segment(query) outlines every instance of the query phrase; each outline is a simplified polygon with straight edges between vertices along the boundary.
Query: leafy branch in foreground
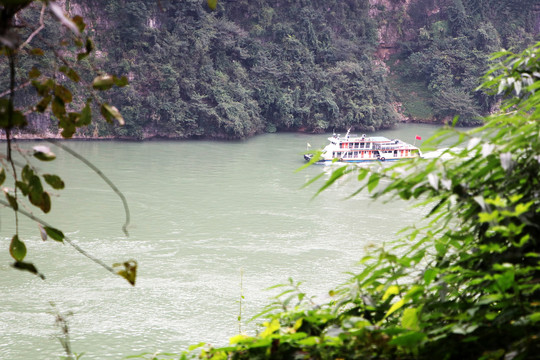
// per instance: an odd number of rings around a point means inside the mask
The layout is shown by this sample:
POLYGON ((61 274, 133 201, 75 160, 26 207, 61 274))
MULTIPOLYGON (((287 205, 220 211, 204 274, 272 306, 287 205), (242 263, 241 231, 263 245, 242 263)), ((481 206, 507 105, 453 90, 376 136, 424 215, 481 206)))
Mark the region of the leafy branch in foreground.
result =
MULTIPOLYGON (((80 16, 68 17, 60 5, 54 1, 10 0, 0 2, 0 60, 6 57, 8 70, 7 89, 0 93, 0 127, 6 135, 6 155, 1 157, 0 184, 6 200, 0 203, 14 211, 15 221, 15 232, 9 246, 10 255, 15 261, 14 268, 31 272, 45 279, 33 263, 26 262, 27 248, 19 230, 19 213, 37 222, 42 240, 51 239, 69 244, 82 254, 114 274, 123 277, 131 284, 135 284, 137 264, 133 259, 110 267, 88 253, 58 230, 31 212, 32 206, 48 214, 52 205, 50 192, 45 185, 55 190, 62 190, 65 185, 60 176, 53 174, 41 174, 30 161, 32 157, 43 162, 53 161, 57 156, 46 146, 34 146, 32 155, 14 146, 13 132, 27 127, 29 123, 28 116, 35 113, 45 113, 57 119, 62 138, 71 138, 79 128, 91 125, 92 113, 98 109, 103 118, 110 123, 124 124, 124 120, 117 108, 99 99, 97 92, 107 90, 115 86, 122 87, 128 84, 127 78, 107 74, 93 66, 87 59, 94 50, 92 39, 85 32, 86 25, 80 16), (79 93, 87 91, 91 96, 84 101, 79 93), (14 150, 23 158, 24 162, 14 160, 14 150), (35 40, 39 41, 40 47, 32 47, 35 40), (29 68, 24 74, 18 73, 23 68, 29 68), (13 184, 5 181, 9 175, 13 184), (42 35, 47 28, 47 36, 42 35), (31 25, 37 22, 39 26, 31 25)), ((58 142, 54 143, 87 165, 105 181, 121 199, 125 209, 126 219, 123 229, 126 235, 130 217, 125 197, 103 173, 83 157, 58 142)), ((7 82, 2 78, 1 85, 7 82)), ((0 63, 5 69, 6 63, 0 63)))
MULTIPOLYGON (((495 54, 500 62, 489 72, 482 87, 507 96, 499 113, 485 119, 485 126, 463 132, 448 126, 429 139, 432 145, 454 141, 444 157, 406 162, 386 167, 358 168, 351 166, 337 168, 323 186, 327 187, 343 176, 350 176, 356 172, 361 183, 358 192, 368 190, 375 199, 390 201, 399 198, 416 201, 428 210, 425 226, 409 228, 404 238, 374 250, 362 259, 362 272, 352 275, 348 282, 330 292, 331 300, 317 307, 303 301, 270 314, 263 331, 255 336, 239 335, 230 339, 230 347, 206 348, 194 356, 206 359, 278 359, 285 358, 310 359, 535 359, 540 351, 540 163, 540 92, 540 43, 518 55, 507 52, 495 54)), ((282 294, 290 298, 291 292, 282 294)))

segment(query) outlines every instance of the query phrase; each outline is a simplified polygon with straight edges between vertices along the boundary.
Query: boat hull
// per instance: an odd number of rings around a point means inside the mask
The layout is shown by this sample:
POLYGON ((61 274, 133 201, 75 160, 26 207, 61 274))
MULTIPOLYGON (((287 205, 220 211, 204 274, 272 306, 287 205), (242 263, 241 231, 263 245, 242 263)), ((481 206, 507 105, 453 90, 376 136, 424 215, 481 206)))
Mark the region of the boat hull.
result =
MULTIPOLYGON (((313 164, 322 165, 340 164, 351 163, 363 163, 384 162, 392 162, 405 160, 410 159, 415 159, 413 158, 401 158, 397 159, 383 159, 385 160, 376 159, 344 160, 335 159, 327 160, 322 159, 315 162, 313 164)), ((306 161, 310 161, 312 159, 306 159, 308 158, 304 157, 306 161)))

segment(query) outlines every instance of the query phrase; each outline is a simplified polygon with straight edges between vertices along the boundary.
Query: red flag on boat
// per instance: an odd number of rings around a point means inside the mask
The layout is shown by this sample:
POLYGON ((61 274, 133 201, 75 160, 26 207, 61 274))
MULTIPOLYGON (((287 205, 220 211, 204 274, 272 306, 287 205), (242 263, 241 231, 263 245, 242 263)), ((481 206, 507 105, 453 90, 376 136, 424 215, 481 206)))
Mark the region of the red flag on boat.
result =
POLYGON ((417 135, 416 136, 416 140, 422 140, 421 136, 417 135))

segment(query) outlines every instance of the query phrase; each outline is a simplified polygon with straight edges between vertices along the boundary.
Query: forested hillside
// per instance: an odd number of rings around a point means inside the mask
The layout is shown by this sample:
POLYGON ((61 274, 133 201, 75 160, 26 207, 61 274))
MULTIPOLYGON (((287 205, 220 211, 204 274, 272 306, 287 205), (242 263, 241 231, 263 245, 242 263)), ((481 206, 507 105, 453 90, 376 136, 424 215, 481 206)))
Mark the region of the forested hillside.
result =
POLYGON ((398 33, 402 35, 399 39, 398 48, 393 50, 387 61, 393 72, 391 79, 397 94, 397 98, 403 102, 403 113, 412 119, 425 120, 447 121, 460 114, 461 125, 472 125, 477 123, 478 116, 493 112, 497 99, 487 96, 485 92, 473 91, 479 86, 479 78, 487 71, 489 55, 503 48, 518 51, 534 42, 540 28, 540 0, 417 0, 409 3, 390 12, 381 12, 378 16, 383 27, 399 26, 398 33))
MULTIPOLYGON (((93 61, 116 76, 126 75, 130 81, 129 86, 111 91, 109 101, 117 106, 126 120, 126 126, 115 128, 99 122, 78 134, 89 136, 109 136, 135 138, 164 137, 245 138, 258 133, 290 130, 320 132, 351 127, 360 132, 390 127, 400 120, 427 121, 444 121, 461 114, 461 125, 476 124, 478 116, 492 111, 497 99, 473 90, 478 86, 480 75, 487 69, 489 53, 503 47, 517 49, 531 43, 538 32, 540 8, 539 1, 521 0, 319 0, 308 1, 286 0, 220 0, 215 11, 210 10, 204 0, 112 0, 105 2, 94 0, 65 1, 67 13, 83 15, 99 51, 92 53, 93 61)), ((42 132, 48 123, 41 118, 39 126, 42 132)))
POLYGON ((245 137, 265 131, 288 130, 324 131, 329 128, 351 126, 366 130, 391 126, 398 119, 391 105, 391 93, 386 82, 384 67, 375 63, 372 55, 377 45, 376 23, 369 17, 369 4, 365 1, 326 1, 301 3, 297 1, 242 1, 220 1, 216 11, 212 12, 199 1, 163 2, 161 8, 151 1, 112 2, 95 17, 96 28, 101 19, 119 19, 96 33, 99 45, 107 49, 106 60, 115 73, 128 75, 133 84, 126 91, 118 92, 115 102, 121 104, 124 116, 132 121, 120 132, 127 135, 146 136, 157 134, 185 137, 196 136, 234 138, 245 137))

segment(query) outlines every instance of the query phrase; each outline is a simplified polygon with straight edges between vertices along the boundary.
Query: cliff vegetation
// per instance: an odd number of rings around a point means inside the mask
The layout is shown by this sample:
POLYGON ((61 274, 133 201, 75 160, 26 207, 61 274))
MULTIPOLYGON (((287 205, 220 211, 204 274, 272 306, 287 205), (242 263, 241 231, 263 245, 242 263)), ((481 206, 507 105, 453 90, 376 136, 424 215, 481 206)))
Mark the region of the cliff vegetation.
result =
MULTIPOLYGON (((62 4, 69 15, 83 15, 98 50, 89 56, 89 63, 105 68, 118 77, 126 75, 130 82, 129 86, 110 91, 102 100, 116 104, 126 120, 125 126, 116 128, 103 121, 77 131, 76 136, 86 137, 145 138, 157 137, 178 138, 245 138, 262 132, 291 131, 323 132, 351 127, 359 132, 392 127, 398 121, 444 122, 460 114, 459 125, 480 124, 480 116, 493 112, 498 103, 498 97, 475 91, 480 76, 488 69, 488 54, 503 48, 519 50, 531 43, 538 32, 540 8, 537 3, 526 0, 339 0, 316 1, 221 0, 213 11, 201 0, 172 1, 114 0, 105 2, 73 0, 62 4)), ((30 129, 41 135, 53 136, 59 132, 46 113, 32 116, 30 129)), ((37 24, 40 6, 30 6, 18 20, 37 24)), ((21 59, 18 82, 24 83, 34 61, 21 59)), ((46 55, 40 61, 49 64, 51 73, 58 73, 58 59, 46 55)), ((62 33, 53 26, 41 37, 50 43, 62 33)), ((20 89, 18 99, 31 99, 35 90, 20 89)), ((1 77, 0 91, 8 88, 7 78, 1 77)), ((73 94, 80 103, 85 99, 73 94)))

